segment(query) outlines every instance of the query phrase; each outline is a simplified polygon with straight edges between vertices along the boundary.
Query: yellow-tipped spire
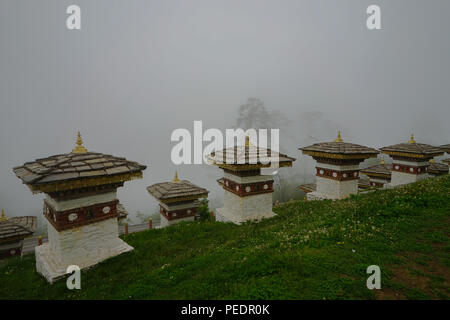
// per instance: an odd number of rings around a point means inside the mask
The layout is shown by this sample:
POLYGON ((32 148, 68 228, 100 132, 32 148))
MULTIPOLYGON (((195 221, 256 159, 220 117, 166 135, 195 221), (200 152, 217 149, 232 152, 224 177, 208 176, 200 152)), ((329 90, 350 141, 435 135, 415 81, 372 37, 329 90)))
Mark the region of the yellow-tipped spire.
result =
POLYGON ((381 159, 380 165, 381 164, 383 165, 386 164, 383 156, 381 159))
POLYGON ((429 163, 435 163, 435 159, 433 158, 429 160, 429 163))
POLYGON ((177 171, 176 171, 173 179, 172 182, 177 183, 181 181, 179 180, 177 171))
POLYGON ((0 221, 6 221, 7 219, 4 212, 4 209, 2 209, 1 214, 0 221))
POLYGON ((248 135, 246 135, 245 142, 245 147, 249 147, 254 145, 250 142, 250 136, 248 135))
POLYGON ((410 144, 416 143, 416 141, 414 139, 414 134, 411 134, 410 139, 408 142, 410 144))
POLYGON ((72 150, 72 153, 84 153, 88 152, 86 148, 83 145, 83 143, 80 132, 78 131, 76 143, 76 147, 72 150))
POLYGON ((343 139, 341 137, 341 133, 339 129, 337 137, 334 141, 335 142, 343 142, 343 139))

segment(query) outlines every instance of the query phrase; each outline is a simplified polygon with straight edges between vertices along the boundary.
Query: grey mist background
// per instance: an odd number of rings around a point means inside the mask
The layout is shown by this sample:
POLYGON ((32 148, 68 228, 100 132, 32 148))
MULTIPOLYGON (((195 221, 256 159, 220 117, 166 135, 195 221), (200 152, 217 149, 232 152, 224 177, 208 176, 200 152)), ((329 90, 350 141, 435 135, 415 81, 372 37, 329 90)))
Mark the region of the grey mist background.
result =
POLYGON ((126 183, 119 191, 119 198, 130 212, 149 214, 156 211, 157 205, 145 189, 147 185, 171 179, 177 168, 180 176, 209 189, 213 206, 222 204, 222 192, 216 181, 220 176, 220 171, 207 165, 175 166, 170 162, 170 133, 177 128, 193 129, 193 120, 202 120, 204 128, 231 128, 237 125, 260 127, 271 126, 280 128, 281 150, 297 158, 293 168, 281 169, 280 173, 292 186, 313 179, 313 160, 300 154, 297 148, 316 142, 333 140, 340 128, 345 141, 376 147, 407 141, 412 131, 417 141, 437 145, 450 143, 450 74, 449 1, 379 0, 293 0, 223 0, 150 0, 42 1, 2 0, 0 6, 0 204, 8 215, 42 215, 42 195, 34 195, 13 175, 12 168, 37 158, 71 151, 74 146, 77 129, 81 131, 87 149, 124 157, 148 165, 143 179, 126 183), (382 31, 369 31, 366 27, 366 7, 371 4, 380 5, 382 12, 382 31), (82 30, 69 32, 66 27, 66 8, 71 4, 80 5, 82 12, 82 30), (259 98, 265 105, 241 111, 248 98, 259 98))

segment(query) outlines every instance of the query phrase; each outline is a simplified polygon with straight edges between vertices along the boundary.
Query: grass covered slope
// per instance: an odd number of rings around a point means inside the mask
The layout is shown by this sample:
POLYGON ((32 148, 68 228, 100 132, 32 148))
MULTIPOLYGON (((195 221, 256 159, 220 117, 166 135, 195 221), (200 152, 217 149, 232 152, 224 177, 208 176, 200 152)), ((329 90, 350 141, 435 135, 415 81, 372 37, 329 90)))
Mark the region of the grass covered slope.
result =
POLYGON ((35 272, 34 256, 6 260, 0 263, 0 299, 202 299, 321 299, 430 298, 449 299, 450 259, 449 225, 450 219, 450 175, 445 175, 393 190, 382 190, 340 201, 290 202, 273 209, 279 216, 257 224, 251 223, 240 226, 221 223, 185 223, 167 228, 142 232, 125 236, 124 240, 134 247, 134 251, 108 260, 86 272, 82 272, 81 290, 67 290, 64 279, 51 286, 35 272), (381 267, 381 290, 366 289, 367 267, 374 264, 381 267))

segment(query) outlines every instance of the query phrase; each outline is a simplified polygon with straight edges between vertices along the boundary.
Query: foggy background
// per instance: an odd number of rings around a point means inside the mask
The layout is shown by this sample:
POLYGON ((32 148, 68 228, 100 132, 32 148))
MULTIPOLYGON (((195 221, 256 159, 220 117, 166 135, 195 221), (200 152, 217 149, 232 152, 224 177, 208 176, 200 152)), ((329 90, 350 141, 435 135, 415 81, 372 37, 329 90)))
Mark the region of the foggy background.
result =
POLYGON ((218 0, 139 0, 116 1, 46 0, 36 1, 2 0, 0 6, 0 208, 4 208, 7 216, 26 215, 42 216, 42 194, 35 195, 12 173, 12 168, 34 159, 72 151, 77 131, 81 132, 87 150, 120 156, 147 165, 143 179, 127 182, 118 192, 119 198, 131 214, 151 214, 157 210, 157 202, 146 192, 146 185, 171 180, 177 168, 180 177, 209 189, 212 207, 221 205, 223 192, 216 182, 222 171, 207 165, 184 165, 177 167, 170 162, 171 134, 175 128, 186 128, 192 132, 194 120, 203 120, 203 128, 232 128, 238 125, 280 128, 280 150, 297 159, 293 168, 279 169, 281 180, 292 189, 300 183, 313 181, 314 160, 300 154, 299 148, 319 141, 333 141, 339 128, 344 140, 377 148, 407 141, 413 131, 418 142, 440 145, 450 143, 450 74, 449 1, 317 0, 304 1, 218 0), (369 31, 366 27, 366 9, 371 3, 381 6, 382 30, 369 31), (81 30, 68 30, 66 9, 71 3, 81 6, 81 30), (260 99, 250 110, 242 109, 250 97, 260 99))

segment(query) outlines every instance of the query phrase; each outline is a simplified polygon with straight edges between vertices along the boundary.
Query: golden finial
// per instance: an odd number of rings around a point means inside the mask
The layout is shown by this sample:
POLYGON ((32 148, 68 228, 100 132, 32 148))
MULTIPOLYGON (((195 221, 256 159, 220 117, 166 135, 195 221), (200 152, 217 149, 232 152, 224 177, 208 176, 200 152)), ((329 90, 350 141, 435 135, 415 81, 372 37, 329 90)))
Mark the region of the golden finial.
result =
POLYGON ((172 181, 173 183, 177 183, 181 181, 179 180, 177 171, 176 170, 175 175, 172 181))
POLYGON ((0 221, 6 221, 7 219, 4 212, 4 209, 2 209, 1 214, 0 221))
POLYGON ((380 165, 381 164, 383 165, 386 164, 383 156, 381 159, 380 165))
POLYGON ((86 148, 83 145, 83 143, 80 132, 78 131, 77 137, 76 146, 72 151, 72 153, 84 153, 88 152, 86 148))
POLYGON ((254 145, 250 142, 250 137, 248 134, 245 139, 245 147, 249 147, 254 145))
POLYGON ((435 159, 433 158, 429 160, 429 163, 435 163, 435 159))
POLYGON ((414 139, 414 134, 411 134, 410 140, 407 142, 410 144, 416 143, 416 141, 414 139))
POLYGON ((341 137, 341 133, 339 129, 337 137, 334 141, 335 142, 343 142, 343 139, 341 137))

